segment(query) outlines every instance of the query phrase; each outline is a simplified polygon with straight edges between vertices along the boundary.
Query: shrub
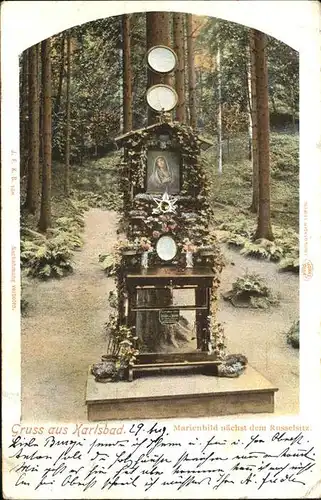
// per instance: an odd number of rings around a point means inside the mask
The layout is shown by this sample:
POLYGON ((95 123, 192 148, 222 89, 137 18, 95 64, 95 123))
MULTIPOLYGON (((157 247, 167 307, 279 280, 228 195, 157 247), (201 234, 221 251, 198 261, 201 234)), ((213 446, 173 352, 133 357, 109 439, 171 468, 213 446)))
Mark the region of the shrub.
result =
POLYGON ((300 261, 299 257, 292 256, 288 256, 280 260, 279 267, 279 271, 284 272, 290 272, 299 273, 300 269, 300 261))
POLYGON ((289 330, 286 334, 287 343, 291 345, 291 346, 295 348, 299 348, 300 344, 300 337, 299 320, 294 322, 289 330))
POLYGON ((27 297, 26 291, 27 281, 25 276, 24 273, 21 277, 21 289, 20 308, 22 316, 24 314, 25 314, 29 304, 29 301, 27 297))
POLYGON ((223 295, 223 298, 230 301, 235 307, 248 307, 266 309, 273 305, 280 303, 278 297, 271 292, 264 279, 257 274, 253 273, 245 273, 244 276, 240 277, 234 282, 230 291, 223 295))
POLYGON ((246 241, 240 253, 243 255, 263 259, 269 260, 277 262, 283 255, 283 247, 276 245, 275 241, 270 241, 262 238, 255 241, 254 242, 250 241, 246 241))
POLYGON ((72 271, 72 250, 70 246, 70 242, 66 238, 66 233, 62 233, 52 238, 45 239, 41 242, 26 240, 21 240, 21 262, 28 276, 37 277, 43 279, 47 279, 53 277, 60 277, 72 271))
POLYGON ((104 254, 100 254, 99 257, 99 262, 100 262, 103 269, 110 278, 110 276, 114 276, 116 275, 119 264, 117 257, 115 253, 106 253, 104 254))

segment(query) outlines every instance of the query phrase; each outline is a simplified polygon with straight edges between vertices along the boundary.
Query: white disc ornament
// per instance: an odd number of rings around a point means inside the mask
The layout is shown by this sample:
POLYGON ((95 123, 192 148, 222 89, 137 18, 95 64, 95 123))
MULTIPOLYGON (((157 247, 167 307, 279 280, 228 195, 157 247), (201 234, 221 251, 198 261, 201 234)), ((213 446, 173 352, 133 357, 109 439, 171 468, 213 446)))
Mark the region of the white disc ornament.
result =
POLYGON ((163 84, 159 84, 151 87, 147 90, 146 95, 148 105, 154 110, 158 112, 168 112, 172 110, 177 105, 178 97, 176 91, 171 87, 167 85, 163 84))
POLYGON ((147 56, 147 62, 150 69, 157 73, 166 74, 171 72, 175 69, 177 62, 177 57, 174 51, 168 47, 162 45, 153 47, 148 51, 147 56))

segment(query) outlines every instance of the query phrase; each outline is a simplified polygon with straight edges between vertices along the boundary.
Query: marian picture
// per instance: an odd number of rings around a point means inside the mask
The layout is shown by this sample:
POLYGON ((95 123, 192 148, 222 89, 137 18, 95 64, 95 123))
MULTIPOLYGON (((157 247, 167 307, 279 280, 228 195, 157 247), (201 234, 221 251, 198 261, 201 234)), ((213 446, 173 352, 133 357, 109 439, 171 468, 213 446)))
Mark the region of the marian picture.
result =
POLYGON ((147 192, 152 193, 162 193, 166 191, 170 194, 178 193, 180 189, 180 175, 179 156, 177 152, 172 151, 154 150, 150 150, 148 153, 147 176, 147 192))

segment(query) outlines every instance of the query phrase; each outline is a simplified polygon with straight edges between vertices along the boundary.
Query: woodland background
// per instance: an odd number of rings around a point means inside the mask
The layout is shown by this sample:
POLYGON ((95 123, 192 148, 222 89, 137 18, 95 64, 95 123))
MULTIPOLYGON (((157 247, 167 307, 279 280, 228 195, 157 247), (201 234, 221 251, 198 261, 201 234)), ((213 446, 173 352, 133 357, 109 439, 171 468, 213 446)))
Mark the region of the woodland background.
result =
MULTIPOLYGON (((25 50, 20 59, 21 217, 21 259, 23 279, 60 277, 73 270, 73 253, 82 246, 83 214, 91 207, 120 211, 122 202, 118 189, 118 167, 121 151, 116 151, 113 139, 122 133, 144 127, 155 119, 147 109, 145 93, 147 88, 160 80, 147 72, 146 51, 153 45, 162 44, 171 46, 177 52, 179 65, 167 82, 175 86, 180 100, 172 118, 189 125, 215 145, 200 158, 207 172, 211 188, 211 202, 214 208, 213 229, 222 241, 241 250, 243 254, 277 262, 281 270, 298 271, 299 177, 299 59, 297 52, 273 38, 243 26, 213 18, 192 16, 188 14, 156 13, 134 14, 102 19, 69 29, 25 50)), ((23 297, 22 308, 28 303, 23 297)))

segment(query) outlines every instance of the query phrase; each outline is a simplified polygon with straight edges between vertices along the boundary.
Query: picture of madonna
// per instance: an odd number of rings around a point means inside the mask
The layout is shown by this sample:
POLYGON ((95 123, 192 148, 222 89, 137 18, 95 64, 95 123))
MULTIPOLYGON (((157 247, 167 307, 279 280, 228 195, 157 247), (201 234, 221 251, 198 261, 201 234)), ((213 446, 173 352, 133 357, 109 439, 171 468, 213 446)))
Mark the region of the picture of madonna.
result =
POLYGON ((174 152, 166 151, 149 151, 148 158, 147 188, 147 192, 152 193, 162 193, 166 191, 170 194, 173 194, 179 192, 179 168, 177 156, 174 152))

